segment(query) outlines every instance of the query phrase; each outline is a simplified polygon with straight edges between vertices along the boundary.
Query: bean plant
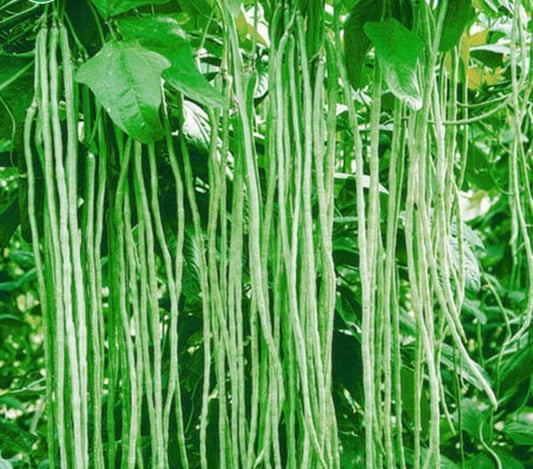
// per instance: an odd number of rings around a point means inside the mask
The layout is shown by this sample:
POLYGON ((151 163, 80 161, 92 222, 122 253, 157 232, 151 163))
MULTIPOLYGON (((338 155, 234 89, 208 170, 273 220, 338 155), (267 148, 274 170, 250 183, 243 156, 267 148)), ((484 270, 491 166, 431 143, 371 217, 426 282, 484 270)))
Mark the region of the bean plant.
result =
POLYGON ((525 468, 533 466, 533 341, 532 138, 531 0, 49 0, 5 0, 0 3, 0 100, 4 116, 0 125, 0 182, 9 181, 0 208, 0 238, 5 260, 0 272, 0 300, 13 313, 0 314, 1 363, 20 376, 15 350, 37 353, 38 359, 23 365, 43 378, 36 384, 13 378, 0 380, 0 468, 325 468, 525 468), (16 338, 7 328, 16 315, 32 335, 37 346, 16 338), (22 292, 32 303, 13 307, 22 292))

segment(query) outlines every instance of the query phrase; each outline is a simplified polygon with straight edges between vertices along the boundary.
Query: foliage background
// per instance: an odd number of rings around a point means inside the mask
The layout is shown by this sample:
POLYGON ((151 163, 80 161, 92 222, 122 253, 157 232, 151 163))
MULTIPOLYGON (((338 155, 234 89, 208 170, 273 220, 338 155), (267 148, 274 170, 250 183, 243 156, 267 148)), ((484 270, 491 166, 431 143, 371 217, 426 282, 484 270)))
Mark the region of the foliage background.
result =
MULTIPOLYGON (((84 91, 79 104, 84 121, 89 113, 103 120, 110 158, 129 134, 157 151, 160 211, 167 232, 176 223, 175 180, 171 177, 169 150, 161 143, 165 122, 161 115, 159 86, 162 76, 167 84, 166 99, 182 172, 189 153, 194 196, 185 205, 183 257, 178 329, 181 411, 185 420, 185 446, 191 467, 220 467, 226 456, 228 467, 240 466, 221 450, 221 442, 227 437, 229 455, 233 446, 216 397, 222 383, 232 386, 227 359, 216 362, 223 338, 206 335, 203 310, 202 242, 208 242, 216 177, 224 179, 237 166, 213 162, 213 155, 226 144, 231 158, 242 152, 242 110, 234 87, 237 51, 231 49, 231 26, 233 22, 245 77, 253 76, 245 104, 253 122, 253 147, 260 187, 266 194, 268 186, 269 158, 277 152, 269 147, 275 89, 274 53, 278 51, 289 11, 298 10, 304 21, 308 62, 294 68, 297 74, 308 66, 313 75, 322 59, 327 67, 324 90, 336 89, 334 98, 324 98, 321 111, 314 107, 313 122, 325 121, 330 102, 336 102, 333 133, 335 134, 330 247, 335 270, 330 386, 341 468, 387 465, 386 431, 380 422, 389 407, 393 442, 392 454, 399 466, 419 467, 424 460, 430 465, 433 448, 430 435, 437 434, 440 467, 533 468, 533 344, 528 320, 532 309, 532 253, 529 235, 533 215, 531 180, 531 2, 498 0, 448 1, 450 10, 437 59, 431 70, 435 76, 436 99, 449 99, 444 115, 465 123, 446 127, 447 184, 456 184, 457 193, 445 225, 438 225, 438 198, 430 199, 431 236, 435 259, 450 261, 450 277, 463 275, 463 291, 457 290, 464 345, 493 391, 498 405, 493 406, 471 367, 461 361, 437 301, 438 282, 410 272, 420 257, 409 253, 417 238, 408 233, 409 168, 415 152, 409 141, 417 135, 406 127, 430 105, 425 101, 422 59, 408 54, 390 59, 383 32, 364 25, 381 20, 384 2, 360 1, 333 2, 285 2, 285 22, 276 32, 272 25, 277 2, 56 2, 48 7, 21 0, 3 0, 0 5, 0 467, 48 467, 54 454, 58 462, 56 437, 50 423, 55 421, 47 401, 44 347, 46 334, 30 228, 27 172, 22 151, 24 121, 34 90, 35 44, 39 26, 58 10, 69 31, 78 83, 84 91), (368 318, 361 258, 376 259, 379 273, 390 226, 387 203, 395 190, 397 195, 395 246, 390 254, 394 268, 393 293, 398 314, 397 330, 389 325, 400 355, 386 356, 386 347, 371 348, 372 361, 369 368, 368 318), (170 46, 157 37, 162 23, 145 29, 131 54, 144 54, 150 69, 140 67, 134 77, 141 101, 120 103, 118 97, 127 93, 118 86, 110 95, 97 73, 110 65, 93 62, 104 41, 111 53, 123 54, 120 41, 135 37, 135 18, 167 15, 170 46), (412 295, 415 283, 430 282, 431 299, 422 307, 437 318, 433 357, 440 374, 438 419, 429 408, 437 388, 431 388, 429 357, 421 358, 421 334, 412 295), (377 217, 375 255, 361 253, 361 222, 371 231, 372 217, 377 217), (397 380, 391 403, 386 402, 387 373, 380 366, 388 359, 397 380), (373 421, 366 406, 370 400, 366 377, 372 376, 377 398, 373 421), (402 138, 404 164, 393 163, 395 138, 402 138), (201 436, 204 394, 209 393, 207 435, 201 436), (90 90, 114 111, 102 118, 90 90), (342 27, 345 52, 342 62, 335 28, 342 27), (367 215, 357 206, 358 190, 363 189, 367 215), (439 251, 439 232, 448 231, 446 250, 439 251), (207 360, 205 342, 215 341, 215 356, 207 360), (343 66, 352 85, 347 101, 341 86, 346 83, 343 66), (202 438, 208 448, 207 460, 201 458, 202 438), (359 153, 363 172, 355 174, 359 153), (380 212, 372 212, 372 193, 380 212), (338 74, 338 89, 328 77, 338 74), (385 78, 377 78, 377 60, 385 78), (403 132, 393 126, 400 119, 403 132)), ((411 7, 419 2, 385 2, 390 17, 424 38, 424 30, 438 24, 439 2, 427 4, 434 23, 421 23, 411 7)), ((290 467, 287 447, 288 416, 294 411, 299 449, 310 448, 304 437, 306 414, 298 402, 279 422, 282 467, 290 467)), ((151 465, 156 451, 146 409, 141 411, 137 464, 151 465)), ((108 444, 119 446, 122 421, 132 416, 118 397, 114 416, 106 402, 99 410, 118 425, 116 440, 104 432, 102 454, 109 456, 108 444)), ((242 249, 242 310, 255 311, 250 253, 242 249)), ((167 324, 172 301, 165 286, 164 255, 157 251, 158 305, 163 324, 167 324)), ((104 314, 113 315, 107 290, 113 287, 108 246, 117 246, 104 235, 102 261, 104 314)), ((266 376, 257 380, 265 387, 275 363, 259 338, 262 363, 242 365, 248 388, 259 365, 266 376)), ((309 210, 314 220, 312 246, 294 248, 300 255, 321 254, 317 221, 320 210, 315 182, 309 210)), ((427 194, 432 194, 440 173, 436 171, 439 137, 429 136, 427 194)), ((264 428, 271 424, 261 409, 263 432, 252 452, 261 466, 261 450, 272 452, 275 439, 264 428)), ((166 467, 185 467, 172 421, 166 467)), ((84 157, 103 150, 85 136, 79 141, 81 175, 84 157)), ((274 290, 276 260, 282 251, 273 247, 267 290, 271 296, 274 290)), ((251 360, 253 337, 248 326, 243 327, 245 349, 251 360)), ((231 203, 235 181, 228 177, 227 214, 235 210, 231 203)), ((169 374, 170 350, 162 347, 161 368, 169 374)), ((243 209, 244 237, 247 240, 251 214, 243 209)), ((371 311, 379 317, 382 289, 371 311)), ((109 180, 116 180, 120 164, 115 161, 109 180)), ((302 384, 293 384, 294 396, 301 396, 302 384)), ((287 83, 290 67, 284 61, 283 78, 287 83)), ((389 324, 375 323, 384 336, 389 324)), ((290 99, 290 90, 285 86, 281 101, 290 99)), ((319 467, 319 456, 310 455, 312 465, 319 467)), ((217 248, 223 244, 219 227, 216 238, 217 248)), ((298 121, 304 133, 307 114, 298 121)), ((247 399, 245 407, 248 416, 253 405, 247 399)), ((80 195, 87 182, 80 176, 80 195)), ((226 409, 233 408, 230 390, 226 409)), ((297 268, 299 282, 307 279, 297 268)), ((427 123, 434 126, 434 110, 427 123)), ((374 285, 384 285, 378 274, 374 285)), ((169 245, 178 243, 170 234, 169 245)))

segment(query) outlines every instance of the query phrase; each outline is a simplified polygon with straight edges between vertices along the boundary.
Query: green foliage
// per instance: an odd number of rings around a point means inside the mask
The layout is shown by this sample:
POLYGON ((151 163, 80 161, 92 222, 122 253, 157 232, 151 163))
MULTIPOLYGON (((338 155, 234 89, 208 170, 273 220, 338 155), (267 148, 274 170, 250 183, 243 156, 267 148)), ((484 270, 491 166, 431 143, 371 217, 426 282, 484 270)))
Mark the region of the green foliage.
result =
POLYGON ((138 43, 131 41, 111 41, 106 44, 100 52, 82 65, 76 75, 78 81, 90 87, 115 123, 125 132, 131 136, 145 142, 150 142, 162 137, 163 131, 159 117, 159 107, 161 103, 161 80, 163 71, 172 65, 167 59, 160 55, 142 48, 138 43))
POLYGON ((4 419, 0 419, 0 450, 4 452, 13 452, 17 453, 30 454, 33 446, 38 440, 36 436, 28 432, 22 430, 16 425, 4 419))
POLYGON ((103 18, 107 18, 111 16, 115 16, 133 9, 143 5, 154 4, 163 4, 168 2, 168 0, 99 0, 90 0, 96 7, 103 18))
POLYGON ((421 109, 422 103, 420 88, 417 77, 417 67, 423 48, 423 44, 416 34, 410 31, 396 19, 391 18, 380 22, 369 22, 365 24, 364 29, 367 36, 371 39, 376 51, 376 55, 386 82, 393 94, 399 99, 406 102, 413 110, 421 109))
POLYGON ((457 0, 448 2, 443 24, 442 29, 441 40, 439 45, 439 49, 441 52, 445 52, 457 45, 465 28, 473 19, 475 15, 471 0, 457 0))
POLYGON ((0 119, 0 407, 0 468, 55 467, 209 467, 360 467, 533 468, 533 348, 527 320, 532 304, 531 206, 531 114, 527 54, 532 44, 520 6, 504 0, 449 1, 439 45, 433 43, 442 3, 399 1, 252 2, 203 0, 54 2, 47 7, 11 0, 0 4, 0 104, 7 118, 0 119), (57 25, 67 28, 58 49, 53 48, 57 25), (33 250, 22 241, 34 221, 33 250), (68 89, 71 66, 76 66, 78 86, 68 89), (339 89, 346 73, 353 88, 339 89), (34 51, 36 33, 47 39, 34 51))
POLYGON ((145 48, 161 55, 168 59, 171 65, 163 71, 163 77, 168 84, 187 96, 204 105, 217 108, 226 107, 225 99, 216 89, 211 86, 207 80, 198 70, 194 62, 189 44, 185 33, 176 19, 172 16, 152 15, 141 19, 121 19, 117 21, 120 32, 126 40, 137 41, 145 48))
POLYGON ((344 24, 344 45, 346 66, 348 75, 350 82, 355 89, 359 89, 365 82, 363 73, 366 54, 369 50, 371 45, 370 39, 364 29, 365 23, 380 21, 383 9, 383 5, 381 0, 363 0, 355 4, 344 24))

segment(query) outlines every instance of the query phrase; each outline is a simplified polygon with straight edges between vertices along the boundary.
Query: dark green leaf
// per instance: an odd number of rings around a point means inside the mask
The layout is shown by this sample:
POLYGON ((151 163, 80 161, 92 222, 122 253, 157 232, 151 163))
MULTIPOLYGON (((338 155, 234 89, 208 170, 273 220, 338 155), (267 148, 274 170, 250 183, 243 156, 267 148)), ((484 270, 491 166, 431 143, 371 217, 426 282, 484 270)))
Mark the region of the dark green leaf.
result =
POLYGON ((159 54, 145 49, 135 42, 123 42, 113 41, 106 44, 101 51, 82 65, 75 76, 78 81, 87 85, 92 90, 115 123, 129 135, 146 143, 156 140, 162 136, 162 129, 159 117, 159 108, 161 101, 161 79, 163 71, 170 66, 170 62, 164 57, 159 54))
POLYGON ((533 375, 533 344, 531 344, 515 352, 506 359, 500 371, 500 391, 502 395, 533 375))
POLYGON ((18 410, 22 412, 25 412, 26 410, 24 406, 20 400, 8 394, 0 396, 0 405, 4 405, 8 408, 14 409, 18 410))
POLYGON ((393 17, 378 23, 369 21, 363 28, 374 45, 379 63, 382 68, 385 80, 394 95, 398 98, 405 101, 411 108, 418 110, 423 105, 416 73, 417 63, 423 48, 423 44, 416 34, 410 31, 393 17))
POLYGON ((14 250, 9 253, 9 259, 15 262, 24 268, 28 268, 35 265, 35 260, 34 255, 32 252, 20 250, 14 250))
POLYGON ((360 0, 353 8, 344 25, 344 40, 345 58, 348 76, 350 82, 355 89, 362 87, 363 83, 363 78, 362 73, 365 57, 371 45, 369 37, 365 34, 364 27, 365 23, 369 21, 375 22, 380 20, 383 8, 381 0, 377 1, 373 0, 360 0))
POLYGON ((98 11, 103 18, 107 18, 130 10, 137 7, 149 4, 163 4, 168 2, 168 0, 91 0, 96 7, 98 11))
POLYGON ((461 428, 477 441, 480 437, 480 429, 484 428, 483 434, 484 438, 491 435, 486 435, 486 431, 488 428, 484 422, 486 416, 485 411, 480 405, 471 399, 467 398, 461 400, 460 404, 461 406, 461 428))
POLYGON ((209 83, 196 67, 186 35, 178 22, 174 17, 167 15, 153 15, 148 17, 137 19, 122 19, 117 22, 121 33, 125 39, 138 41, 142 46, 166 57, 170 62, 171 66, 163 72, 163 78, 172 86, 199 103, 212 107, 227 107, 223 96, 213 87, 209 83))
POLYGON ((0 215, 0 249, 8 246, 13 234, 20 223, 20 219, 19 206, 18 199, 15 199, 0 215))
MULTIPOLYGON (((14 56, 2 56, 0 60, 0 96, 1 100, 0 105, 0 133, 2 140, 0 147, 0 153, 10 151, 21 152, 22 144, 22 132, 24 119, 26 114, 26 110, 30 104, 33 97, 33 62, 27 59, 14 56)), ((9 158, 9 160, 17 160, 14 158, 9 158)))
POLYGON ((16 425, 5 419, 0 419, 0 450, 7 450, 27 454, 31 452, 33 445, 37 442, 38 438, 34 435, 26 431, 21 429, 16 425))
MULTIPOLYGON (((24 322, 21 318, 11 314, 0 314, 0 325, 8 327, 9 326, 19 326, 24 322)), ((4 284, 0 284, 0 286, 2 285, 4 284)), ((1 287, 0 291, 2 291, 1 287)))
POLYGON ((27 283, 35 280, 37 276, 36 273, 36 269, 32 268, 19 278, 17 280, 0 283, 0 291, 13 291, 19 288, 23 285, 27 283))
POLYGON ((441 52, 447 51, 453 47, 458 43, 463 32, 466 26, 472 18, 474 13, 471 0, 456 0, 448 2, 442 32, 439 48, 441 52))

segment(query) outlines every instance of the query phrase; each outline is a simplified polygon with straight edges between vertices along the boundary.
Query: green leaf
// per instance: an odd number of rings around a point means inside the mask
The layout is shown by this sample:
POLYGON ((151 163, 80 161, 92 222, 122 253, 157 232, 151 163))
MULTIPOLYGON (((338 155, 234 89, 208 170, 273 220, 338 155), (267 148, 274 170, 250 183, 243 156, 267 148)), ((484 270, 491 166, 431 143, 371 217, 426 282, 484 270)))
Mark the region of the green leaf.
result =
POLYGON ((184 117, 183 130, 184 135, 188 143, 199 149, 208 150, 209 148, 211 137, 211 129, 208 116, 203 109, 191 102, 185 100, 183 110, 184 117))
POLYGON ((506 359, 501 368, 500 373, 500 393, 502 396, 519 384, 533 376, 533 344, 531 344, 515 352, 506 359))
POLYGON ((484 421, 486 417, 486 408, 484 408, 473 400, 468 398, 463 398, 460 403, 461 409, 461 423, 462 429, 468 433, 475 441, 479 440, 480 436, 480 429, 483 428, 483 438, 490 438, 491 435, 487 431, 489 427, 484 421))
POLYGON ((168 0, 91 0, 96 7, 98 11, 103 18, 107 18, 113 16, 123 13, 137 7, 149 4, 163 4, 168 2, 168 0))
POLYGON ((13 291, 19 288, 25 284, 36 280, 37 276, 36 269, 32 268, 23 275, 16 280, 15 281, 11 281, 0 283, 0 291, 13 291))
POLYGON ((38 437, 20 428, 16 425, 5 419, 0 419, 0 451, 8 450, 18 452, 16 453, 30 454, 32 450, 32 446, 38 441, 38 437))
POLYGON ((442 30, 441 41, 440 39, 439 49, 441 52, 445 52, 451 49, 458 43, 465 28, 472 18, 474 12, 471 0, 456 0, 448 2, 448 3, 442 30))
POLYGON ((509 469, 524 469, 524 465, 517 459, 504 450, 499 448, 492 448, 497 455, 502 465, 502 468, 509 469))
POLYGON ((0 396, 0 405, 5 406, 8 408, 14 409, 18 410, 22 412, 26 412, 26 410, 24 406, 20 400, 8 394, 0 396))
POLYGON ((76 75, 77 81, 87 85, 95 94, 112 119, 123 131, 145 143, 153 141, 161 137, 163 133, 159 116, 159 107, 161 103, 161 79, 163 70, 170 66, 170 62, 161 55, 145 49, 135 42, 123 42, 113 41, 106 44, 97 54, 82 65, 76 75))
POLYGON ((506 424, 502 431, 516 444, 522 446, 526 446, 533 447, 533 425, 529 423, 525 422, 515 421, 517 422, 511 422, 506 424))
POLYGON ((203 16, 207 18, 211 15, 214 7, 213 0, 179 0, 179 4, 183 10, 193 17, 199 15, 203 16))
POLYGON ((224 97, 213 87, 209 83, 196 67, 190 47, 185 33, 176 19, 169 15, 152 15, 152 16, 136 19, 124 19, 117 21, 120 32, 126 40, 138 41, 142 46, 167 58, 171 65, 163 73, 163 78, 172 86, 192 99, 210 107, 227 107, 224 97))
POLYGON ((364 27, 365 23, 369 21, 379 21, 381 17, 383 7, 381 0, 377 1, 373 0, 360 0, 353 8, 344 25, 344 39, 345 59, 349 81, 356 90, 363 86, 363 78, 362 73, 365 57, 371 45, 369 37, 365 34, 364 27))
MULTIPOLYGON (((482 391, 485 389, 483 384, 479 379, 472 371, 470 367, 465 365, 458 357, 458 353, 448 344, 442 344, 440 362, 455 373, 460 375, 462 379, 463 379, 475 386, 478 390, 482 391)), ((471 366, 475 367, 485 380, 490 383, 490 380, 485 370, 477 363, 473 362, 471 366)))
MULTIPOLYGON (((0 59, 0 96, 1 100, 0 105, 0 112, 2 116, 0 119, 0 134, 2 138, 0 142, 0 153, 5 152, 9 152, 22 153, 22 137, 26 110, 29 106, 33 98, 33 70, 34 62, 25 58, 3 55, 0 59)), ((16 161, 12 156, 8 156, 8 165, 12 160, 16 161)))
POLYGON ((393 17, 381 22, 369 22, 365 24, 364 30, 375 46, 376 55, 383 71, 385 80, 394 95, 398 98, 405 101, 414 110, 420 109, 422 105, 422 99, 416 73, 417 63, 423 48, 423 44, 416 34, 410 31, 393 17))
POLYGON ((16 199, 10 203, 10 204, 5 210, 0 213, 0 248, 7 247, 13 235, 20 223, 20 217, 19 204, 17 199, 16 199))
MULTIPOLYGON (((476 256, 469 243, 465 242, 463 244, 464 270, 464 277, 466 290, 476 293, 481 289, 481 274, 478 262, 476 256)), ((459 247, 457 238, 454 236, 449 237, 449 247, 451 260, 454 266, 459 265, 459 247)))

